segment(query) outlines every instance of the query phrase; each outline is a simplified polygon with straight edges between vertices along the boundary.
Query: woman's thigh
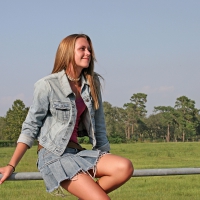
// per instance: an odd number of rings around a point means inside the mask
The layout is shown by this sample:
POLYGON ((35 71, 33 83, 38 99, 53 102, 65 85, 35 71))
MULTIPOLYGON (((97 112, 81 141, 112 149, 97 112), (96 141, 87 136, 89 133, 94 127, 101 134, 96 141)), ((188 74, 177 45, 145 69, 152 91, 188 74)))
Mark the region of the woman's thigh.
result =
POLYGON ((104 154, 99 160, 96 167, 96 172, 95 177, 98 178, 104 176, 112 176, 116 174, 118 177, 121 173, 123 175, 132 176, 133 172, 133 166, 130 160, 126 158, 119 156, 111 154, 104 154))
POLYGON ((104 191, 89 175, 84 173, 80 173, 73 178, 73 180, 66 180, 62 182, 61 181, 61 186, 68 191, 82 200, 86 199, 87 200, 110 200, 110 199, 106 193, 104 191))

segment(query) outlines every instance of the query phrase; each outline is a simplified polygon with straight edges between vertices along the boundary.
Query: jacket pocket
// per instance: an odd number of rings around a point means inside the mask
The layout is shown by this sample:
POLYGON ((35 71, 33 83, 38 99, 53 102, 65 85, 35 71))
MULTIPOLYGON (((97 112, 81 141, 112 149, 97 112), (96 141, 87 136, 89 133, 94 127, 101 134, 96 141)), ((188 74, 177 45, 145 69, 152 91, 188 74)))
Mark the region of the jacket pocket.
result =
POLYGON ((70 112, 71 109, 70 102, 66 102, 54 101, 53 103, 53 107, 55 110, 56 116, 58 121, 65 122, 67 122, 69 120, 70 112))

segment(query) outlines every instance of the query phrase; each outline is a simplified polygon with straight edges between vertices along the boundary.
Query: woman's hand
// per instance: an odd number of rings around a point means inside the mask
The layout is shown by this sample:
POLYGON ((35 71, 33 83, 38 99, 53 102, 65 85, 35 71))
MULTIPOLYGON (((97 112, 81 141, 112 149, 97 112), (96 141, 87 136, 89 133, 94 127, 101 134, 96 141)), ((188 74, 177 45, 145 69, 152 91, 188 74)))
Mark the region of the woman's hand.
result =
POLYGON ((0 168, 0 174, 4 175, 3 176, 0 181, 0 185, 1 184, 14 172, 15 168, 21 159, 28 148, 28 146, 26 144, 22 143, 18 143, 13 155, 8 165, 4 167, 0 168))
POLYGON ((0 168, 0 174, 4 175, 3 176, 0 180, 0 184, 1 184, 12 174, 14 170, 13 171, 13 167, 8 165, 9 166, 7 166, 0 168))

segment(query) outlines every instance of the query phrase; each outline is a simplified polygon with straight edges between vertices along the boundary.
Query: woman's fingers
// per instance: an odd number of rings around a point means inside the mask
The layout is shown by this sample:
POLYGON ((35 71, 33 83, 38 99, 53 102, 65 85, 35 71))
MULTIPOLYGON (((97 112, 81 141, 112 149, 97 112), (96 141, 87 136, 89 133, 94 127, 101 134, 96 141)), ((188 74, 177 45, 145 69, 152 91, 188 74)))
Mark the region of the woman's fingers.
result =
POLYGON ((12 168, 11 168, 8 166, 0 168, 0 174, 4 175, 3 176, 0 180, 0 184, 1 184, 11 175, 13 171, 12 168))

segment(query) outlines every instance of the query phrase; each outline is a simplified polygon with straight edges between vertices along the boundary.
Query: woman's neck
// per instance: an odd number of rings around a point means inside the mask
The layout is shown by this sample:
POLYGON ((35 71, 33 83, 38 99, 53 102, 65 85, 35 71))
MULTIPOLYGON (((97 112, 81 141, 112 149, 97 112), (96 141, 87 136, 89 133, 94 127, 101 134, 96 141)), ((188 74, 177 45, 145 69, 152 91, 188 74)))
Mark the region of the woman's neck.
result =
POLYGON ((80 69, 78 67, 75 73, 73 66, 72 68, 72 66, 70 66, 66 69, 66 73, 68 77, 71 81, 74 79, 76 80, 80 78, 82 70, 78 70, 80 69))

